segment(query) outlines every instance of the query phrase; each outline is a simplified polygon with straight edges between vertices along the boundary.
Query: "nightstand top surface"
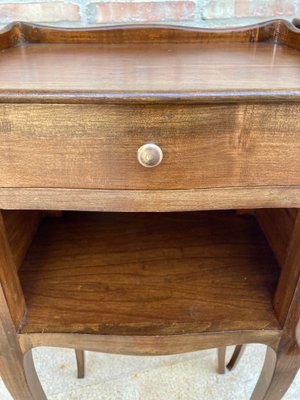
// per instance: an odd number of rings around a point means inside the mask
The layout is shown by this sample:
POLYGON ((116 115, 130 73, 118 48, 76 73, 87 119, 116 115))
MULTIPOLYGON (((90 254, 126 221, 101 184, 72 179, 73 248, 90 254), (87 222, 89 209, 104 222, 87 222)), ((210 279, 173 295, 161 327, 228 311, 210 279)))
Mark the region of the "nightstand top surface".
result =
POLYGON ((274 38, 275 26, 276 22, 228 31, 215 32, 162 27, 122 28, 90 30, 67 30, 60 31, 53 28, 42 28, 24 24, 15 24, 2 34, 2 38, 18 28, 22 33, 23 41, 17 40, 13 46, 2 44, 0 56, 0 98, 32 99, 37 97, 42 101, 48 98, 61 100, 76 99, 138 99, 207 99, 207 97, 223 99, 241 97, 289 97, 294 99, 300 99, 300 30, 293 28, 286 23, 277 21, 282 31, 282 39, 274 38))

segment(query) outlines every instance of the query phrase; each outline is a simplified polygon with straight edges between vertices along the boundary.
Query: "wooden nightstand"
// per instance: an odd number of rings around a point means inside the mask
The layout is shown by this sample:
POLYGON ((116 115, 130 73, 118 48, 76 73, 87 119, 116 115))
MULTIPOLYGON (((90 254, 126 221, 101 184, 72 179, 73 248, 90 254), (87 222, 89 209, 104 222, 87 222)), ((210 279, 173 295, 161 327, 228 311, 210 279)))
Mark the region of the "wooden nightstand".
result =
POLYGON ((76 348, 79 362, 83 349, 123 354, 161 355, 261 342, 268 346, 265 365, 251 399, 281 399, 300 367, 299 334, 300 294, 300 117, 300 30, 288 22, 280 20, 243 28, 214 31, 174 27, 140 26, 74 30, 43 27, 22 23, 12 24, 0 33, 0 207, 2 211, 0 221, 0 374, 15 400, 46 399, 33 367, 31 348, 38 346, 55 346, 76 348), (234 209, 251 209, 246 215, 234 209))

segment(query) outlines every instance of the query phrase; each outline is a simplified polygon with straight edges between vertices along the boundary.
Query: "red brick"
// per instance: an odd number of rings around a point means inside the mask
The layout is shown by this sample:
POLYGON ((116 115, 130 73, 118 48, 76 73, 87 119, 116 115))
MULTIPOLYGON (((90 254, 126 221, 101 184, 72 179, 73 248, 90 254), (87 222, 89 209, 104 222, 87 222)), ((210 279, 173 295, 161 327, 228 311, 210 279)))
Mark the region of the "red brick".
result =
POLYGON ((236 0, 235 3, 235 17, 245 17, 249 16, 250 11, 249 10, 250 1, 248 0, 236 0))
POLYGON ((293 0, 209 0, 206 4, 203 13, 203 19, 223 19, 230 18, 253 17, 268 17, 286 15, 284 16, 295 15, 295 5, 293 0))
POLYGON ((206 19, 214 19, 233 18, 235 15, 235 0, 210 0, 205 6, 204 10, 203 11, 203 18, 206 19))
POLYGON ((80 21, 79 6, 74 4, 69 4, 62 2, 46 2, 44 3, 4 3, 0 4, 0 23, 4 23, 13 21, 18 20, 37 22, 48 22, 71 21, 80 21))
POLYGON ((250 16, 257 17, 268 17, 272 16, 291 15, 295 15, 295 5, 293 0, 257 0, 251 2, 250 9, 250 16))
POLYGON ((104 23, 125 23, 148 22, 180 21, 188 21, 193 20, 194 16, 195 5, 194 1, 162 1, 160 2, 137 2, 133 3, 123 2, 108 2, 91 4, 92 9, 91 16, 92 14, 91 22, 104 23))

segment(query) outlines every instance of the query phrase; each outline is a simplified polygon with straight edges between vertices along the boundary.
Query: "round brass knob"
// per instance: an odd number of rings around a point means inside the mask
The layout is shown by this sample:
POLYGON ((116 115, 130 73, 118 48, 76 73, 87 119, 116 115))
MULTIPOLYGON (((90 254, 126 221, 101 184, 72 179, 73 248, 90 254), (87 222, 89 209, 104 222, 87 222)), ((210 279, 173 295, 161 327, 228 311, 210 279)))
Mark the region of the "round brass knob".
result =
POLYGON ((160 147, 152 143, 147 143, 140 147, 137 152, 137 158, 140 164, 145 167, 154 167, 160 164, 163 158, 163 153, 160 147))

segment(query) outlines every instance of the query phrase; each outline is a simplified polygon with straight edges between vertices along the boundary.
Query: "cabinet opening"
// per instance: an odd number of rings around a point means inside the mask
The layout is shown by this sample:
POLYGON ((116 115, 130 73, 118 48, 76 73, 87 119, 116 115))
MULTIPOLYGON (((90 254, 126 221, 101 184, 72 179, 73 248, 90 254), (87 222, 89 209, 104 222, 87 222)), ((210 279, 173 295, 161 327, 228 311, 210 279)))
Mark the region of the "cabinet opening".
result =
POLYGON ((78 333, 132 335, 168 335, 217 332, 235 330, 276 330, 280 329, 273 307, 273 299, 280 271, 277 261, 260 227, 254 212, 218 211, 199 212, 143 213, 73 212, 44 213, 28 211, 3 211, 4 221, 20 218, 20 227, 26 220, 27 238, 23 231, 23 247, 19 249, 14 242, 22 233, 7 233, 14 258, 19 265, 18 274, 24 294, 27 310, 19 333, 78 333))

